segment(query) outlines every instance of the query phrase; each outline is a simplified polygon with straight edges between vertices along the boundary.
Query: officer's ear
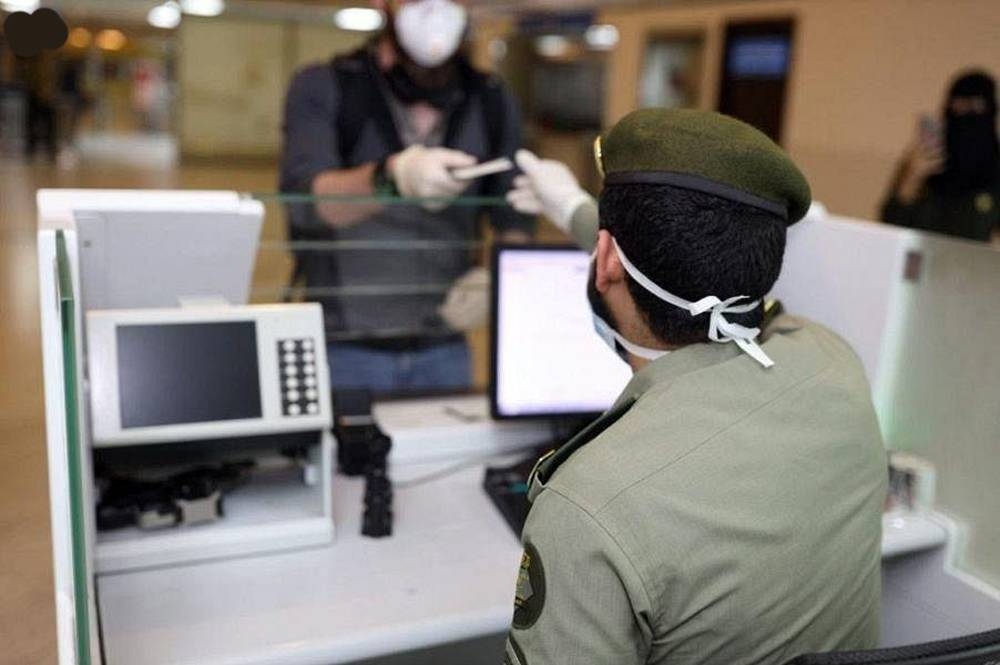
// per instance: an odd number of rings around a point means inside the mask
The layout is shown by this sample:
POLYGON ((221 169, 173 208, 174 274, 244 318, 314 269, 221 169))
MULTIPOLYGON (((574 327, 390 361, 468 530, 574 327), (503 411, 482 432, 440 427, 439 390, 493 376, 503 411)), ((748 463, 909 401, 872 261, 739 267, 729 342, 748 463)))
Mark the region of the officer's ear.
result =
POLYGON ((623 283, 625 278, 625 271, 615 248, 613 236, 606 230, 599 230, 595 255, 595 282, 598 292, 603 293, 614 286, 623 283))

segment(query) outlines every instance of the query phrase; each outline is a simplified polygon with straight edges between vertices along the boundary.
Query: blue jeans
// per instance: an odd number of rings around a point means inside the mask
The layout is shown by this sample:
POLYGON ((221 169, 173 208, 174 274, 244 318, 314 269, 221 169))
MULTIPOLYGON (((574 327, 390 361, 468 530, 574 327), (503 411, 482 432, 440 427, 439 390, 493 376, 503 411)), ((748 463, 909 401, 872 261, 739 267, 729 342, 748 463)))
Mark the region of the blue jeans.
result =
POLYGON ((469 348, 464 342, 453 342, 415 351, 400 352, 371 349, 357 345, 333 342, 327 348, 332 388, 365 388, 377 393, 430 391, 468 388, 471 383, 471 364, 469 348))

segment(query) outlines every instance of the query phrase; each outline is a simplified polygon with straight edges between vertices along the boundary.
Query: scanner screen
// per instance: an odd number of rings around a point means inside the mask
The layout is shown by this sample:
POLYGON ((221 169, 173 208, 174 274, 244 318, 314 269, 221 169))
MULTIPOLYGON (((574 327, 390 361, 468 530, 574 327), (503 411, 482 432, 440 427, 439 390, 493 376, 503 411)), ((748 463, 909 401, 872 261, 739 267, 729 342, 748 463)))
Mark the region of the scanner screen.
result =
POLYGON ((257 418, 262 417, 256 326, 254 322, 216 322, 201 324, 122 325, 117 328, 118 373, 122 428, 132 428, 257 418))
POLYGON ((590 261, 588 253, 574 249, 504 248, 497 257, 497 270, 494 409, 500 417, 576 415, 592 414, 609 409, 632 375, 627 365, 605 345, 594 330, 586 290, 590 261))

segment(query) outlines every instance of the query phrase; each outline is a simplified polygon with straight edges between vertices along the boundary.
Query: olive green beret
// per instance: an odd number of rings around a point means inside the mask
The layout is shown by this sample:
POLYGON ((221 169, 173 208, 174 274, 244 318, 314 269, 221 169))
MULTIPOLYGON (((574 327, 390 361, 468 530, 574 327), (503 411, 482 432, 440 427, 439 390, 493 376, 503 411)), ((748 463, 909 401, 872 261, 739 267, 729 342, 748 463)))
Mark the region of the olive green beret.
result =
POLYGON ((803 175, 783 150, 760 131, 743 122, 719 113, 676 109, 644 109, 629 114, 597 141, 598 165, 605 177, 605 186, 636 183, 665 184, 700 191, 760 208, 777 214, 792 224, 804 217, 811 203, 810 186, 803 175))

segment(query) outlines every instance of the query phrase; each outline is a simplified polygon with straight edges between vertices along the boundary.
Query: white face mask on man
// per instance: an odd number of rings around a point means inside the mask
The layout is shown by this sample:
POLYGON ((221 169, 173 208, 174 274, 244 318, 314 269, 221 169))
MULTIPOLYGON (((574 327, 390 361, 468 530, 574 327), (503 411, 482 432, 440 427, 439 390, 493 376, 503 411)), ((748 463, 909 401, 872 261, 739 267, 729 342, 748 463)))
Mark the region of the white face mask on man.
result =
POLYGON ((395 13, 394 26, 399 45, 412 60, 422 67, 432 68, 443 64, 456 53, 462 42, 468 22, 468 16, 465 8, 451 0, 419 0, 403 4, 395 13))

